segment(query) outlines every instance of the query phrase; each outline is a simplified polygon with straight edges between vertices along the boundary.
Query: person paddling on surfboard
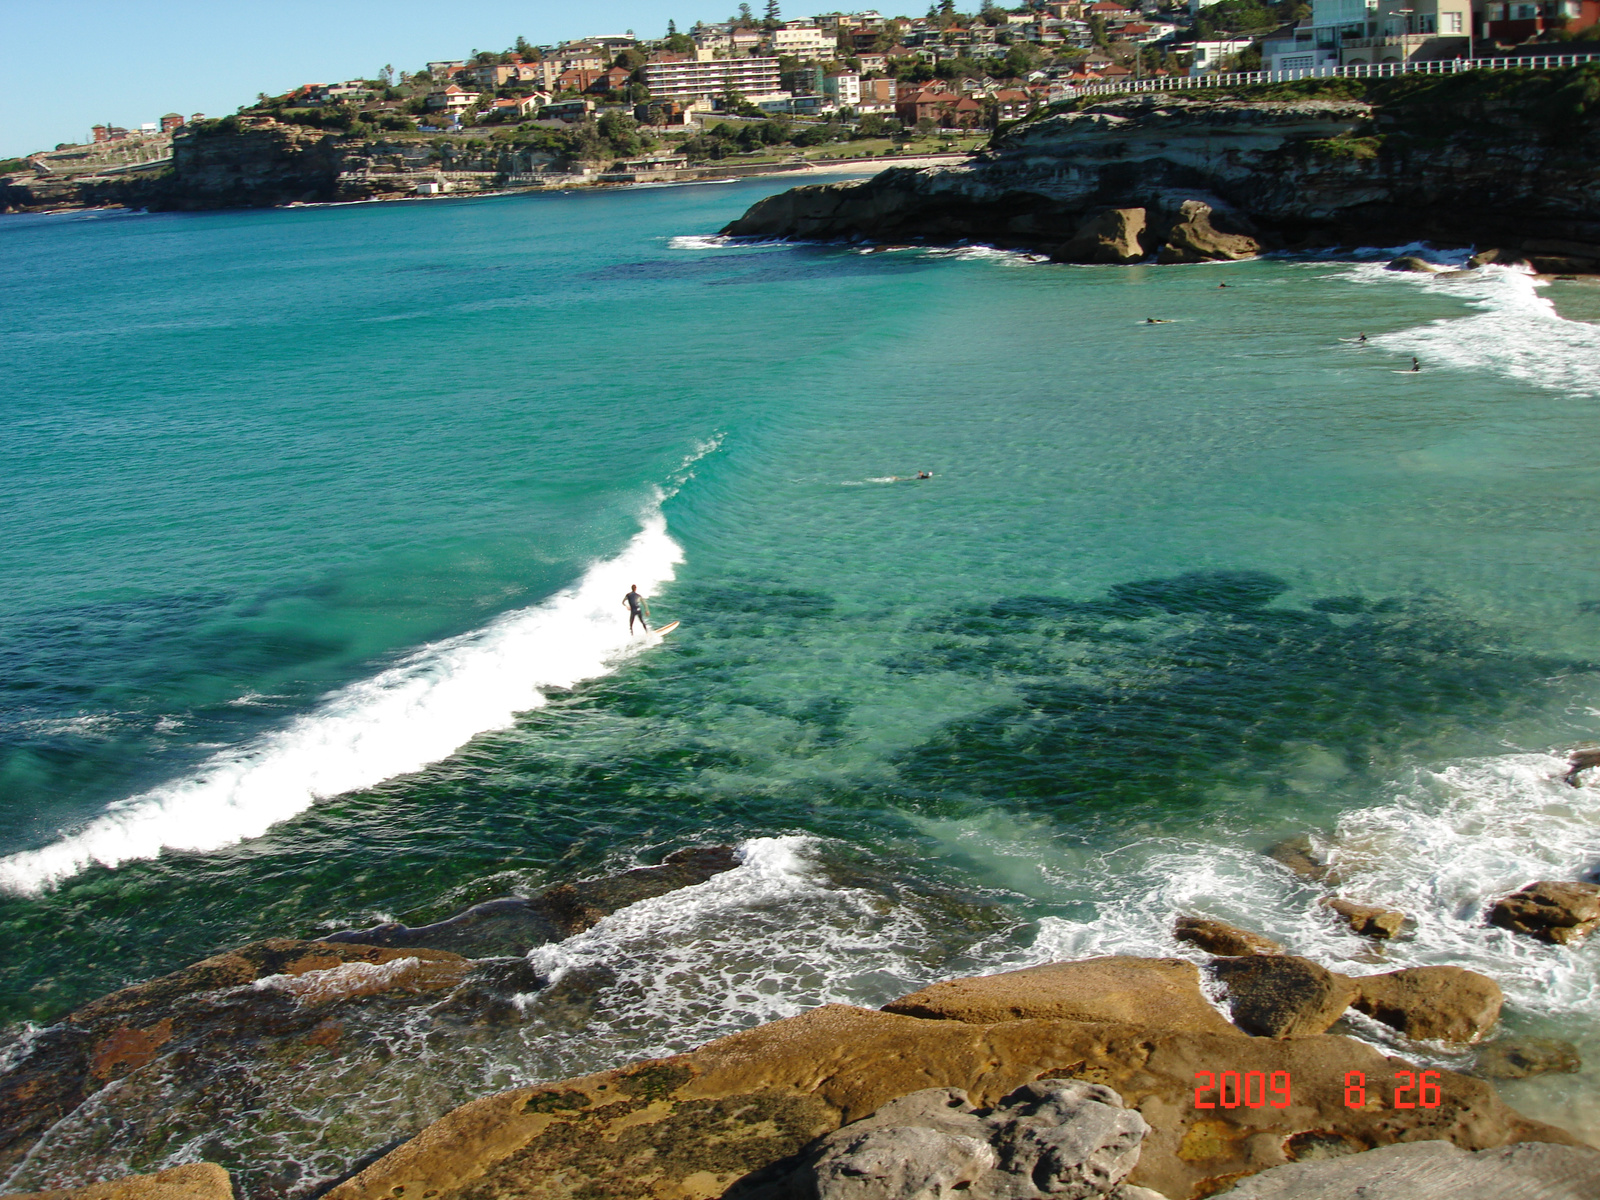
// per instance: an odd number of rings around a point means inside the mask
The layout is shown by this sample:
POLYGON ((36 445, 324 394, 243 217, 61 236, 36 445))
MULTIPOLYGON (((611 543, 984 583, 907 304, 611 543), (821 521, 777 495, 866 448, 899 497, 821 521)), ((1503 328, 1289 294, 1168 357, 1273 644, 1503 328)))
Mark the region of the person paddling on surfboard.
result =
POLYGON ((629 627, 630 636, 633 632, 635 620, 648 634, 649 628, 647 621, 649 610, 645 599, 639 592, 636 584, 632 584, 623 601, 624 605, 628 607, 630 612, 629 627))

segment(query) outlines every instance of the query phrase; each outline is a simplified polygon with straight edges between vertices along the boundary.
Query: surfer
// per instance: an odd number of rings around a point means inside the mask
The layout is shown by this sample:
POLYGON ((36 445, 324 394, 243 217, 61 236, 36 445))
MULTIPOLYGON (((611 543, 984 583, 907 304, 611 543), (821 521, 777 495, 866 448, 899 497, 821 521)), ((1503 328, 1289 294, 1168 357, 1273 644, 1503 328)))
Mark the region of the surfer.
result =
POLYGON ((1361 332, 1356 340, 1358 344, 1366 344, 1368 341, 1367 335, 1363 332, 1361 332))
POLYGON ((932 473, 925 471, 919 471, 916 477, 918 480, 924 479, 928 479, 932 477, 932 473))
POLYGON ((634 622, 638 622, 645 632, 649 632, 647 621, 649 614, 648 606, 644 598, 639 592, 636 584, 632 584, 623 602, 630 610, 629 628, 630 636, 633 632, 634 622))
POLYGON ((1412 363, 1411 372, 1420 372, 1420 363, 1417 357, 1413 357, 1412 363))
POLYGON ((1145 319, 1147 324, 1151 324, 1170 323, 1169 319, 1160 319, 1149 317, 1145 319))

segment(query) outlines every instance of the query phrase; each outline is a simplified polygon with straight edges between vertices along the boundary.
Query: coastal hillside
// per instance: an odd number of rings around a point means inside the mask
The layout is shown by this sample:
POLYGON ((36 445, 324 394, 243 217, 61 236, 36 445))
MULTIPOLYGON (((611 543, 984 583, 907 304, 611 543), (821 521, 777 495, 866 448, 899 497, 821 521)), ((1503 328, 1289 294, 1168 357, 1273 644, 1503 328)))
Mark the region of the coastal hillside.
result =
POLYGON ((1018 123, 996 135, 987 151, 965 166, 889 171, 866 183, 799 188, 762 201, 722 232, 761 238, 974 241, 1037 251, 1066 262, 1199 261, 1246 257, 1266 249, 1388 244, 1418 239, 1519 251, 1547 271, 1586 272, 1600 268, 1600 143, 1592 112, 1600 96, 1600 71, 1591 66, 1550 73, 1508 72, 1375 80, 1322 80, 1213 93, 1132 96, 1076 103, 1018 123))

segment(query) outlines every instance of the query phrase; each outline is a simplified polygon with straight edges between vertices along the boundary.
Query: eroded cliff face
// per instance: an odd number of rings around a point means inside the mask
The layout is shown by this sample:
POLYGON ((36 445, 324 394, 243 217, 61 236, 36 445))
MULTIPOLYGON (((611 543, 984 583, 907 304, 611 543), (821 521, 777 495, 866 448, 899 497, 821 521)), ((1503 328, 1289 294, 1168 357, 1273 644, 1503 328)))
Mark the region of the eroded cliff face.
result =
POLYGON ((1156 253, 1164 262, 1238 257, 1260 249, 1392 243, 1418 239, 1519 249, 1552 270, 1600 270, 1600 161, 1593 124, 1564 136, 1514 104, 1453 113, 1436 105, 1389 106, 1353 99, 1243 100, 1151 95, 1116 99, 1025 123, 965 166, 890 170, 864 183, 803 187, 763 201, 723 231, 736 236, 894 241, 967 239, 1044 252, 1064 262, 1134 261, 1156 253))

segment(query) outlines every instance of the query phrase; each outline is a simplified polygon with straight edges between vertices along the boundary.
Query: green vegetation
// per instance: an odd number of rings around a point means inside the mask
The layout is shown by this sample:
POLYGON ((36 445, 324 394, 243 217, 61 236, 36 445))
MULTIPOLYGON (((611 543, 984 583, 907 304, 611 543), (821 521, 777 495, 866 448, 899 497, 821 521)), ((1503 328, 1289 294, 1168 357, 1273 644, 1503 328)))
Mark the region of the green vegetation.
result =
POLYGON ((1295 22, 1310 14, 1310 7, 1301 0, 1282 0, 1275 4, 1263 4, 1255 0, 1220 0, 1220 2, 1202 8, 1196 19, 1195 30, 1201 38, 1210 38, 1222 33, 1257 34, 1269 32, 1283 24, 1295 22))
POLYGON ((22 158, 12 158, 8 159, 0 160, 0 174, 8 174, 23 170, 27 167, 27 160, 22 158))
POLYGON ((1377 158, 1384 140, 1381 136, 1340 136, 1326 139, 1310 139, 1302 144, 1310 154, 1338 161, 1351 161, 1372 160, 1377 158))

